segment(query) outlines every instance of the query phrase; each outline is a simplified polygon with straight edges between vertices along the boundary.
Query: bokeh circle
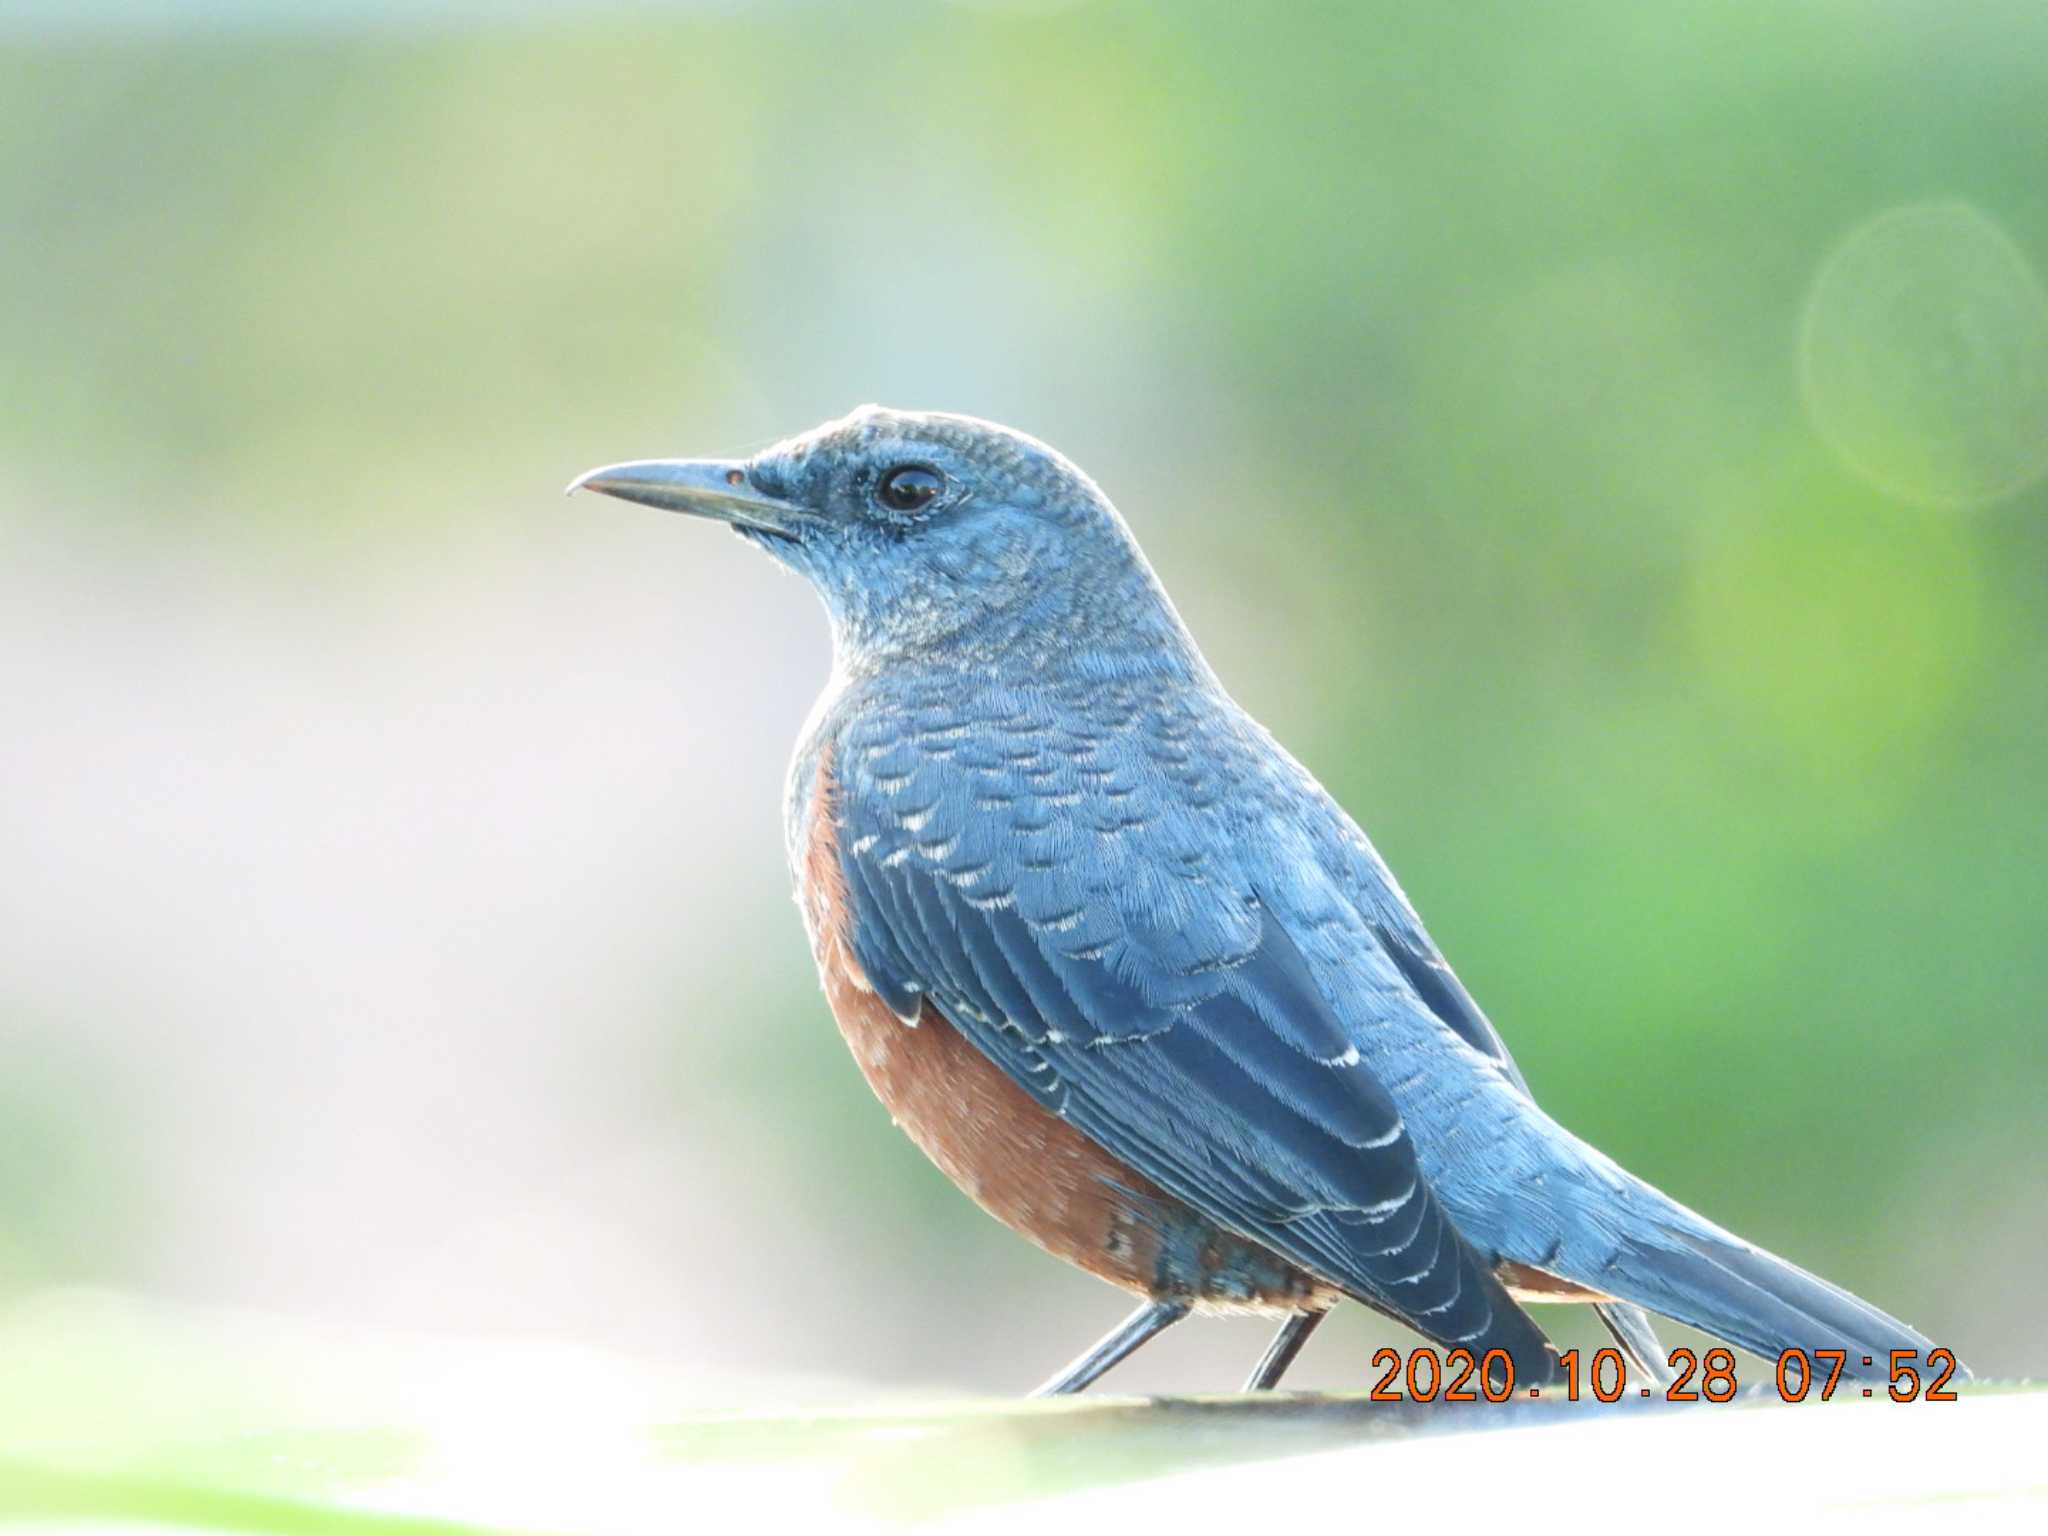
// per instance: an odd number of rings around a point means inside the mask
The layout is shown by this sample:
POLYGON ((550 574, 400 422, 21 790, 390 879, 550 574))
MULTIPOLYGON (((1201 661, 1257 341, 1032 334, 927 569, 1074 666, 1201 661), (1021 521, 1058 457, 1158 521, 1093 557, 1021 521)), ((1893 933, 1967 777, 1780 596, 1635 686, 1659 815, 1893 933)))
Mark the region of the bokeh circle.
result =
POLYGON ((1802 381, 1809 410, 1826 440, 1856 472, 1893 495, 1922 504, 1968 508, 2007 498, 2048 476, 2048 295, 2021 249, 1997 223, 1967 202, 1947 201, 1895 207, 1857 229, 1823 265, 1808 296, 1800 339, 1802 381))

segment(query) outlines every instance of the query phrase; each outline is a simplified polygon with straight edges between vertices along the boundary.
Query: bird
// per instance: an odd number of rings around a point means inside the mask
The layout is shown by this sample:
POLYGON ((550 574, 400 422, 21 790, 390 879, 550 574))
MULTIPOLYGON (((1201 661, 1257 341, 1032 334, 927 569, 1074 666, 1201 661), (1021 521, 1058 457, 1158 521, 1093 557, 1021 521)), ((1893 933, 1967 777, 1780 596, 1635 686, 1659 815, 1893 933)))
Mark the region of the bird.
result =
POLYGON ((1558 1379, 1560 1356, 1526 1304, 1588 1303, 1648 1380, 1667 1380, 1652 1312, 1762 1356, 1839 1349, 1851 1378, 1885 1373, 1894 1350, 1926 1354, 1928 1339, 1872 1305, 1725 1230, 1635 1176, 1552 1119, 1365 834, 1320 783, 1224 690, 1115 505, 1079 467, 1034 437, 972 416, 867 406, 741 459, 638 459, 588 471, 568 487, 720 522, 816 588, 833 632, 833 670, 801 733, 785 785, 783 827, 795 894, 827 1003, 862 1073, 897 1124, 965 1194, 1040 1247, 1139 1298, 1129 1318, 1038 1389, 1075 1393, 1190 1314, 1256 1312, 1281 1322, 1247 1389, 1274 1389, 1331 1308, 1350 1299, 1481 1365, 1487 1382, 1534 1388, 1558 1379))

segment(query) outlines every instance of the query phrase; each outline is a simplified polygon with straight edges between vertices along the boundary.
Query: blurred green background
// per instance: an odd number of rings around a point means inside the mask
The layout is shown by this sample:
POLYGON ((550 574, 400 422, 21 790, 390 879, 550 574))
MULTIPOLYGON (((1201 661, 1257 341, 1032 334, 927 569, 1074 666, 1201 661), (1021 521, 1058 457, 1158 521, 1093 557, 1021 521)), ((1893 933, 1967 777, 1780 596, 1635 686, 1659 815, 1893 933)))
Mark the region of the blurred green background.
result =
MULTIPOLYGON (((777 817, 783 762, 828 663, 812 597, 732 539, 558 488, 601 460, 746 450, 869 400, 990 415, 1060 445, 1117 498, 1225 680, 1366 824, 1555 1115, 1648 1178, 1748 1236, 1872 1297, 1993 1375, 2046 1371, 2048 696, 2048 9, 2015 3, 1252 5, 1241 3, 222 4, 15 0, 0 23, 0 1221, 0 1304, 80 1284, 361 1329, 566 1339, 678 1362, 718 1402, 874 1389, 1021 1390, 1125 1309, 979 1215, 893 1131, 835 1038, 787 898, 777 817)), ((1235 1386, 1265 1332, 1245 1321, 1176 1331, 1117 1376, 1131 1388, 1235 1386)), ((1379 1323, 1355 1315, 1317 1338, 1298 1381, 1356 1388, 1379 1323)))

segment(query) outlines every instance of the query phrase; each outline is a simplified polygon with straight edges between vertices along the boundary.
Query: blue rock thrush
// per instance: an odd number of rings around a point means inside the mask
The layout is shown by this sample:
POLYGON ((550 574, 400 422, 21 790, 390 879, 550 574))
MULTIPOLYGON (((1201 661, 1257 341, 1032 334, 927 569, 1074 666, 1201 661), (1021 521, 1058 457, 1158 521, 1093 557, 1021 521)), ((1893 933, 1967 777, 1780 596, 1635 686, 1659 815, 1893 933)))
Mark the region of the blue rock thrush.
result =
POLYGON ((1638 1179, 1550 1119, 1357 824, 1221 687, 1110 500, 1076 466, 1027 436, 968 417, 867 408, 741 461, 642 461, 597 469, 572 486, 717 520, 814 583, 830 616, 836 665, 799 743, 787 787, 785 835, 801 910, 829 1003, 863 1073, 899 1125, 969 1196, 1044 1249, 1144 1298, 1135 1315, 1041 1390, 1077 1391, 1189 1311, 1260 1311, 1286 1320, 1250 1385, 1275 1385, 1312 1328, 1340 1298, 1353 1298, 1524 1387, 1554 1379, 1556 1356, 1520 1301, 1589 1302, 1644 1372, 1664 1365, 1644 1308, 1772 1358, 1788 1348, 1844 1350, 1852 1376, 1928 1341, 1878 1309, 1727 1232, 1638 1179))

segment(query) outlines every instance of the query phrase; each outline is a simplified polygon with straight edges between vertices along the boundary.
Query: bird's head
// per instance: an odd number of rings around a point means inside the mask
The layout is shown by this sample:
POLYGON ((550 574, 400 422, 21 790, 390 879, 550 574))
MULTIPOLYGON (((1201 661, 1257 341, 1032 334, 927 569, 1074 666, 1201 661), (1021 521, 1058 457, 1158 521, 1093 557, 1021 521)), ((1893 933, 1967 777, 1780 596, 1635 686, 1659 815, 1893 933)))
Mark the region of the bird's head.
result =
POLYGON ((1178 653, 1187 646, 1184 632, 1119 514, 1089 478, 1051 448, 1010 429, 961 415, 904 412, 869 406, 744 459, 639 460, 592 470, 570 486, 727 523, 747 540, 810 579, 824 600, 844 659, 851 662, 928 654, 964 664, 1021 656, 1040 662, 1086 643, 1095 654, 1178 653))

